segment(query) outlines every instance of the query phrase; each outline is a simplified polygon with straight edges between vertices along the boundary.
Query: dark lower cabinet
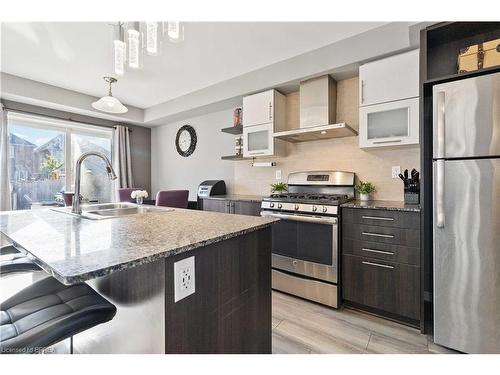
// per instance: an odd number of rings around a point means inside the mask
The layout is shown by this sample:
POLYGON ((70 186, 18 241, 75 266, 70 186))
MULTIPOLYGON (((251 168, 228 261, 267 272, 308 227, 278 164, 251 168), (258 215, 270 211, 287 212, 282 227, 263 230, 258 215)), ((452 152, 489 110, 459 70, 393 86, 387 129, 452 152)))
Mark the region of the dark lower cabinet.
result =
POLYGON ((203 210, 207 211, 245 215, 256 216, 260 216, 261 206, 261 202, 247 201, 239 201, 220 199, 203 199, 203 210))
POLYGON ((342 208, 342 265, 341 269, 342 281, 341 287, 343 300, 347 304, 407 323, 418 326, 421 318, 421 275, 420 260, 421 256, 420 241, 420 214, 416 212, 397 211, 351 208, 342 208))
POLYGON ((260 216, 261 207, 261 203, 259 202, 247 201, 231 201, 230 204, 231 209, 231 213, 235 214, 255 216, 260 216))
POLYGON ((342 255, 343 295, 345 300, 385 312, 418 321, 420 314, 420 267, 384 261, 371 258, 348 255, 342 255))
POLYGON ((229 213, 228 210, 228 205, 229 201, 216 199, 204 199, 203 202, 203 210, 206 211, 218 212, 225 213, 229 213))

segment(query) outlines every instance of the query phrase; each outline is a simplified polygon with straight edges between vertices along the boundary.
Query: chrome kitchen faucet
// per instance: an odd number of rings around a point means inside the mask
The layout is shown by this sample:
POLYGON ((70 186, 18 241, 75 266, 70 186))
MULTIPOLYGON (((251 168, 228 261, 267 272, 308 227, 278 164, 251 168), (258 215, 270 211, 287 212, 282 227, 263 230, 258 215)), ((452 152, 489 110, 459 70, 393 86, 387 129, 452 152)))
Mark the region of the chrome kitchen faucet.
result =
POLYGON ((80 194, 81 166, 83 162, 87 157, 92 156, 96 156, 102 159, 106 164, 106 168, 108 176, 111 180, 115 180, 117 177, 113 168, 108 158, 103 153, 97 152, 86 152, 81 155, 78 159, 76 163, 75 176, 75 188, 72 206, 72 213, 80 215, 82 212, 80 205, 80 194))

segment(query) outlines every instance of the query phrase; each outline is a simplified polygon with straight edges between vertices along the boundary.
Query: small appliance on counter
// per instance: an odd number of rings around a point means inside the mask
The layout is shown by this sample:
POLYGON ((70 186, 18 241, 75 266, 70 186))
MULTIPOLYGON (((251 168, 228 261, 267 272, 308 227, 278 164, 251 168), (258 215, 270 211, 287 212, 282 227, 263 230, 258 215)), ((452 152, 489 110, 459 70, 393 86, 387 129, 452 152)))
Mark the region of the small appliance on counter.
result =
POLYGON ((198 209, 201 210, 203 209, 203 198, 216 195, 222 195, 226 194, 226 185, 224 180, 207 180, 200 183, 197 196, 198 198, 198 209))
POLYGON ((409 177, 407 168, 402 175, 400 172, 399 176, 404 184, 404 202, 407 204, 420 204, 419 196, 420 198, 420 187, 419 172, 415 169, 411 170, 410 176, 409 177))

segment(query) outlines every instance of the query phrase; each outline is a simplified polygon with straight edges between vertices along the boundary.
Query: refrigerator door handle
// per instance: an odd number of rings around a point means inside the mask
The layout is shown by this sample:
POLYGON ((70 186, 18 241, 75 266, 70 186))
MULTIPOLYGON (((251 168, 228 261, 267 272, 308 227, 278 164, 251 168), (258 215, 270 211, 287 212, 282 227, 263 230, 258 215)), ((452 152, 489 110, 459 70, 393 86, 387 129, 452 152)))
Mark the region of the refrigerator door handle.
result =
POLYGON ((437 123, 437 143, 436 158, 445 158, 445 91, 437 92, 437 103, 436 101, 437 109, 437 119, 435 119, 435 123, 437 123))
POLYGON ((438 228, 444 228, 445 224, 444 203, 444 176, 445 160, 436 160, 436 224, 438 228))

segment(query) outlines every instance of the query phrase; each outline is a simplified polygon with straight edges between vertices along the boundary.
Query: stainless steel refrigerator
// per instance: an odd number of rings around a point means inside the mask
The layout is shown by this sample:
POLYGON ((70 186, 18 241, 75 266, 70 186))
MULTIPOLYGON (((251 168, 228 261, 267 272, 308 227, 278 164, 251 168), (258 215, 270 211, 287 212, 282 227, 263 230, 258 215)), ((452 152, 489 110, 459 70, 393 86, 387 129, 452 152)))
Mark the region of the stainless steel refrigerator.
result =
POLYGON ((438 344, 467 353, 500 353, 500 73, 433 86, 433 149, 434 197, 433 208, 434 226, 433 230, 434 298, 434 341, 438 344))

